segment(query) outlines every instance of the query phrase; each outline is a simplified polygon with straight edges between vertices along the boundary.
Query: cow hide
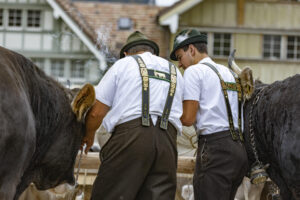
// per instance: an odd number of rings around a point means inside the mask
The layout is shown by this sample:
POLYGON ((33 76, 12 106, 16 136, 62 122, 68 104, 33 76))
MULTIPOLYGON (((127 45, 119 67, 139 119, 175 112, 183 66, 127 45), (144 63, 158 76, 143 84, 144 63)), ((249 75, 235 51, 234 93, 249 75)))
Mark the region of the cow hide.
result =
POLYGON ((70 99, 71 93, 56 81, 49 77, 29 60, 19 54, 4 48, 0 47, 0 156, 1 161, 0 170, 0 199, 5 200, 18 199, 19 196, 32 181, 38 189, 43 190, 54 187, 65 182, 74 184, 74 178, 73 169, 76 157, 84 132, 84 124, 77 121, 77 117, 73 112, 71 106, 72 99, 70 99))
POLYGON ((300 75, 295 75, 284 80, 275 82, 269 85, 263 84, 255 84, 255 91, 251 98, 245 102, 244 108, 245 138, 245 143, 251 165, 255 160, 251 145, 250 136, 250 121, 252 117, 252 124, 256 147, 258 152, 259 160, 265 164, 269 163, 270 165, 267 171, 271 179, 277 184, 280 189, 280 193, 283 200, 300 199, 300 75))

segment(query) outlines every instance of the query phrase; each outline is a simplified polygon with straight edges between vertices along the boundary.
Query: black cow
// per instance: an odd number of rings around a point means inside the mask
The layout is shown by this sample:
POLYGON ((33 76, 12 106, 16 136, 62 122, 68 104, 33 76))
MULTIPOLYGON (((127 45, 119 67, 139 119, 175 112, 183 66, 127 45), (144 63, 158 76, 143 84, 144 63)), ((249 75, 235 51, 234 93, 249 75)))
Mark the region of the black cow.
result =
POLYGON ((29 60, 19 54, 1 47, 0 48, 0 163, 0 199, 5 200, 18 199, 19 196, 31 182, 35 183, 37 188, 43 190, 54 187, 63 182, 74 184, 74 175, 73 173, 75 160, 84 132, 84 124, 79 121, 85 112, 95 99, 93 87, 90 85, 85 86, 75 100, 73 109, 80 115, 75 115, 71 106, 70 91, 51 78, 47 76, 29 60))
POLYGON ((281 81, 275 82, 269 85, 263 84, 255 84, 255 88, 254 92, 249 100, 245 102, 244 108, 245 140, 246 147, 250 163, 251 165, 255 160, 251 145, 250 134, 250 129, 253 128, 254 139, 258 154, 259 160, 265 164, 269 163, 271 165, 267 168, 267 172, 272 180, 277 184, 280 189, 280 195, 283 200, 287 200, 300 199, 300 75, 296 75, 281 81))

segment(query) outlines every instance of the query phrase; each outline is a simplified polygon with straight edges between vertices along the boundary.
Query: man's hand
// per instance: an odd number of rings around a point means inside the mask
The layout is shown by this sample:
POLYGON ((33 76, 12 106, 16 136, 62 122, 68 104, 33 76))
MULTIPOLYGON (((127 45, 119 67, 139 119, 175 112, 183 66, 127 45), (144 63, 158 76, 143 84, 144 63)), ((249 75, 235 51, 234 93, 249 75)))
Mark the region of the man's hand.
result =
POLYGON ((84 137, 82 141, 80 149, 83 150, 84 150, 85 153, 86 154, 88 154, 89 149, 90 149, 94 142, 94 137, 84 136, 84 137), (85 149, 84 149, 84 145, 86 145, 85 149))

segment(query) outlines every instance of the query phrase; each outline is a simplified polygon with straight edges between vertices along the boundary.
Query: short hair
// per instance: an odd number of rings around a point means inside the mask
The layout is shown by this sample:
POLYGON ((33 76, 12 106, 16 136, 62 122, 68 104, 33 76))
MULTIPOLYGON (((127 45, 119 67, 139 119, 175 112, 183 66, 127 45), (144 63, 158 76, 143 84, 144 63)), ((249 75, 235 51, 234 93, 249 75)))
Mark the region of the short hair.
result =
MULTIPOLYGON (((195 42, 197 43, 192 43, 192 46, 193 44, 200 53, 206 53, 207 55, 207 45, 205 43, 199 42, 195 42)), ((185 45, 184 47, 182 47, 184 51, 187 51, 189 44, 185 45)))
POLYGON ((152 53, 153 55, 155 52, 154 50, 151 46, 142 44, 141 45, 137 45, 130 48, 126 51, 126 52, 130 54, 134 54, 140 51, 147 51, 152 53))

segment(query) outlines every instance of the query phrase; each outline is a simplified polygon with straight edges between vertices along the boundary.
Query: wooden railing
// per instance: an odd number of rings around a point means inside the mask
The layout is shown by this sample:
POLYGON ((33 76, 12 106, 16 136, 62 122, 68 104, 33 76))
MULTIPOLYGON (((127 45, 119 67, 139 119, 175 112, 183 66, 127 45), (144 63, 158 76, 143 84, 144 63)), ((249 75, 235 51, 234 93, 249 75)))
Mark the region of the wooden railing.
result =
MULTIPOLYGON (((80 164, 80 169, 98 169, 100 165, 99 153, 97 153, 89 152, 87 155, 83 154, 82 157, 80 164)), ((179 156, 178 159, 177 173, 182 173, 193 174, 195 166, 195 158, 193 157, 189 157, 179 156)), ((76 159, 76 162, 75 167, 77 167, 78 166, 79 154, 76 159)))

